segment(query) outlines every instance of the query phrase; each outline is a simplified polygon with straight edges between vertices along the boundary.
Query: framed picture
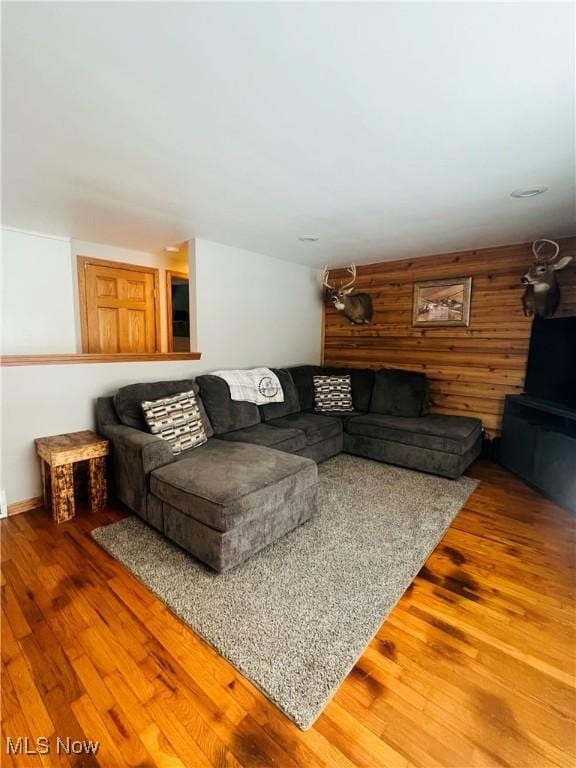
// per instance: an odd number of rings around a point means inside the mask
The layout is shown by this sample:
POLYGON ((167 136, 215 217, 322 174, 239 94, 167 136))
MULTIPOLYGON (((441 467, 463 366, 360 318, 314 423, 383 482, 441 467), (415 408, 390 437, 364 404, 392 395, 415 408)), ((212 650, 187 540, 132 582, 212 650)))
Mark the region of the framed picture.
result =
POLYGON ((456 278, 413 283, 413 326, 468 326, 470 317, 470 306, 472 277, 456 278))

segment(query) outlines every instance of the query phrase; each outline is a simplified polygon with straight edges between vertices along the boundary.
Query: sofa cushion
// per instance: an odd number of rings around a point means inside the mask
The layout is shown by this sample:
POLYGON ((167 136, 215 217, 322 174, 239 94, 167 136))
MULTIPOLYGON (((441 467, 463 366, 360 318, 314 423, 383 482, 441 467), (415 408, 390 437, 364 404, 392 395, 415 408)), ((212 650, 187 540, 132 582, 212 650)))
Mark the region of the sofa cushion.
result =
POLYGON ((313 409, 314 405, 314 398, 313 375, 321 375, 324 371, 321 366, 313 365, 300 365, 302 366, 291 367, 287 369, 293 379, 298 395, 301 411, 307 411, 313 409))
POLYGON ((252 403, 241 401, 232 401, 228 385, 222 378, 212 375, 202 375, 197 377, 196 381, 200 388, 200 393, 215 434, 218 435, 255 425, 260 422, 260 414, 258 406, 252 403))
POLYGON ((306 446, 306 436, 302 430, 290 428, 282 428, 268 424, 261 423, 250 427, 225 434, 220 436, 220 439, 238 442, 243 442, 270 447, 291 452, 300 450, 306 446))
POLYGON ((462 455, 476 442, 482 430, 482 424, 480 420, 473 418, 436 414, 413 418, 383 415, 371 413, 352 418, 346 422, 345 429, 348 434, 354 434, 434 450, 462 455))
POLYGON ((260 446, 213 439, 190 453, 188 457, 153 472, 151 478, 151 491, 156 497, 180 511, 216 530, 227 531, 253 517, 258 517, 287 503, 296 496, 317 483, 317 466, 312 460, 281 451, 273 450, 260 446))
MULTIPOLYGON (((354 410, 349 412, 328 411, 321 414, 324 416, 333 417, 337 419, 344 425, 352 418, 358 416, 363 416, 366 412, 354 410)), ((312 413, 316 413, 314 410, 312 413)))
POLYGON ((312 445, 328 438, 340 435, 342 432, 342 422, 336 418, 323 415, 302 412, 297 414, 292 414, 269 422, 272 426, 284 428, 294 428, 303 431, 306 436, 306 441, 307 445, 312 445))
POLYGON ((196 396, 198 405, 207 437, 211 437, 214 432, 200 396, 198 384, 194 380, 187 379, 153 382, 147 382, 128 385, 119 389, 114 396, 113 401, 116 412, 121 423, 127 426, 144 431, 149 431, 142 408, 142 401, 153 401, 187 391, 193 391, 196 396))
POLYGON ((357 369, 353 368, 307 365, 288 368, 297 388, 301 410, 306 411, 314 409, 314 394, 313 377, 317 375, 351 375, 353 405, 358 411, 365 412, 369 410, 374 378, 374 371, 370 369, 357 369))
POLYGON ((300 412, 300 405, 297 390, 291 375, 287 369, 271 369, 279 379, 284 395, 284 402, 280 403, 270 403, 259 407, 262 421, 266 422, 276 418, 295 413, 300 412))
POLYGON ((320 375, 313 377, 313 381, 315 394, 315 403, 314 408, 316 412, 325 413, 332 411, 339 412, 353 412, 354 408, 353 406, 351 388, 351 379, 349 375, 320 375))
POLYGON ((142 407, 145 418, 151 432, 167 442, 175 455, 179 454, 188 449, 195 448, 208 441, 204 428, 196 397, 193 391, 189 391, 152 401, 142 401, 142 407))
POLYGON ((396 416, 409 417, 416 417, 424 415, 427 411, 427 386, 425 374, 416 372, 400 370, 383 369, 378 371, 375 375, 372 397, 369 410, 374 413, 396 416))

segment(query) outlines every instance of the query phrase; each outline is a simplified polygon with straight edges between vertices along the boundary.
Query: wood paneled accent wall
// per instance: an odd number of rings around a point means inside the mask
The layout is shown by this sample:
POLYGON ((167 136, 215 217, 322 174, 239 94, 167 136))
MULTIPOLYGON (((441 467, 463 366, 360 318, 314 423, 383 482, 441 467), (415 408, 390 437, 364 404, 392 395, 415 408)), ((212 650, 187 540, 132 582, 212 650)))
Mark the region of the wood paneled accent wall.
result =
MULTIPOLYGON (((532 259, 530 243, 395 261, 388 261, 358 267, 356 291, 370 293, 374 307, 374 317, 371 325, 355 326, 332 307, 325 307, 323 352, 325 365, 379 368, 399 368, 426 372, 431 382, 432 412, 475 416, 481 418, 490 436, 499 434, 505 394, 521 393, 523 388, 532 319, 524 317, 521 302, 524 288, 519 281, 532 259), (412 327, 412 294, 414 282, 442 278, 472 276, 471 316, 469 327, 433 328, 425 329, 412 327)), ((557 316, 576 314, 576 266, 574 262, 558 275, 562 289, 562 304, 557 316)), ((576 253, 576 238, 561 239, 561 253, 576 253)), ((344 278, 344 270, 333 270, 330 278, 344 278)))

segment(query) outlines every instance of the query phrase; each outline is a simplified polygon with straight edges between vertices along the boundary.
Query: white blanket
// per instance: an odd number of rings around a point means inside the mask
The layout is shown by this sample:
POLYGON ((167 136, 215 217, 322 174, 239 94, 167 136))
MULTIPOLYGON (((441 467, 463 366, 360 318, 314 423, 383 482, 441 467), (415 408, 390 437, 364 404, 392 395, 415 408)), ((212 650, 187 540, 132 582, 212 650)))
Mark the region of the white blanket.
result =
POLYGON ((269 368, 256 368, 245 370, 225 370, 212 372, 212 374, 225 380, 229 387, 232 401, 245 401, 260 405, 284 402, 284 394, 278 377, 269 368))

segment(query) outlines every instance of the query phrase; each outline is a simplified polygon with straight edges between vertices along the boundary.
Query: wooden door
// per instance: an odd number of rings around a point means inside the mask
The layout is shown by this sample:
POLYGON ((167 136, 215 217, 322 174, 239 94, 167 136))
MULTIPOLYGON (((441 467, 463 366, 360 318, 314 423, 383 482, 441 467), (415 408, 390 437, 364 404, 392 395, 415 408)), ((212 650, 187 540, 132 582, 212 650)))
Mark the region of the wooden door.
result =
POLYGON ((90 353, 146 353, 159 351, 157 299, 158 270, 130 265, 78 257, 79 282, 82 325, 83 351, 90 353))

